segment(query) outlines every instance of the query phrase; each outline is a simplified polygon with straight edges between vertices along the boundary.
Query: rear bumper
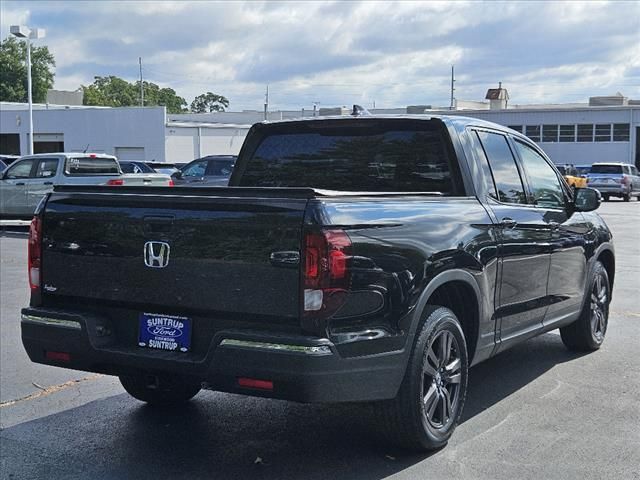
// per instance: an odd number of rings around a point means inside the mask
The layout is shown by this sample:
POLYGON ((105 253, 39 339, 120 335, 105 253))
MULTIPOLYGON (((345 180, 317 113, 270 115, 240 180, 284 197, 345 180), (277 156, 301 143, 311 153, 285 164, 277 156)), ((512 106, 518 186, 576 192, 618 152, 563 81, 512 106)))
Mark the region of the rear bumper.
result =
POLYGON ((629 193, 629 189, 627 186, 605 185, 595 185, 589 184, 588 186, 597 190, 602 194, 614 195, 618 196, 622 196, 629 193))
POLYGON ((22 342, 31 360, 38 363, 112 375, 145 374, 157 375, 168 374, 181 375, 204 383, 206 387, 213 390, 306 402, 344 402, 380 400, 395 397, 404 375, 406 356, 404 350, 360 357, 342 358, 335 347, 326 339, 302 336, 275 335, 256 331, 220 331, 215 335, 205 356, 152 350, 133 345, 125 347, 119 346, 103 319, 90 315, 45 309, 25 308, 22 312, 22 342), (269 391, 240 387, 237 379, 242 377, 273 381, 273 390, 269 391), (47 356, 47 352, 63 352, 69 355, 61 355, 47 356))

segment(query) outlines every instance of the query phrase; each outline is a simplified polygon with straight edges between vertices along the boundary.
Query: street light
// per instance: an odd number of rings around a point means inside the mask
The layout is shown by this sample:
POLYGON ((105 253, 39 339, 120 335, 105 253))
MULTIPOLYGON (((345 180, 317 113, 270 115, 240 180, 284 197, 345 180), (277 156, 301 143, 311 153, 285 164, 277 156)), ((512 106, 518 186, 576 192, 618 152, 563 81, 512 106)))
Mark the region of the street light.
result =
POLYGON ((16 37, 26 39, 27 51, 26 63, 27 65, 28 93, 29 125, 28 154, 33 154, 33 120, 32 97, 31 55, 31 40, 42 38, 45 36, 45 29, 30 29, 29 27, 18 25, 14 25, 10 27, 10 33, 16 37))

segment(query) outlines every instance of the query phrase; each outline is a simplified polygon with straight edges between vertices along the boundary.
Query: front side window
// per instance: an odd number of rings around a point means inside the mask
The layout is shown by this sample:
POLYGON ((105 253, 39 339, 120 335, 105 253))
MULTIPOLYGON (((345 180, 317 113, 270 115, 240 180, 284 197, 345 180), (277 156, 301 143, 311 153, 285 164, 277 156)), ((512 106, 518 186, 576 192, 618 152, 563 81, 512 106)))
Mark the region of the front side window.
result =
POLYGON ((526 198, 522 181, 512 153, 505 136, 499 134, 482 131, 478 131, 477 134, 483 147, 484 153, 489 163, 497 191, 497 199, 495 194, 490 193, 491 196, 502 202, 508 203, 525 204, 526 198))
POLYGON ((562 208, 565 204, 565 200, 563 190, 557 175, 554 170, 540 154, 531 147, 516 140, 515 144, 522 161, 523 166, 526 172, 530 187, 532 191, 534 203, 539 206, 550 208, 562 208))
POLYGON ((204 177, 207 167, 207 163, 206 159, 201 161, 195 162, 189 166, 185 168, 185 169, 182 173, 183 176, 188 177, 204 177))
POLYGON ((235 161, 232 159, 227 160, 214 160, 209 162, 209 170, 207 171, 207 175, 218 176, 230 176, 232 172, 235 161))
POLYGON ((51 177, 55 176, 57 170, 58 164, 58 159, 44 159, 39 162, 36 172, 36 177, 42 178, 51 177))
POLYGON ((16 162, 14 165, 10 166, 6 172, 5 179, 15 179, 30 178, 33 165, 36 160, 30 159, 16 162))

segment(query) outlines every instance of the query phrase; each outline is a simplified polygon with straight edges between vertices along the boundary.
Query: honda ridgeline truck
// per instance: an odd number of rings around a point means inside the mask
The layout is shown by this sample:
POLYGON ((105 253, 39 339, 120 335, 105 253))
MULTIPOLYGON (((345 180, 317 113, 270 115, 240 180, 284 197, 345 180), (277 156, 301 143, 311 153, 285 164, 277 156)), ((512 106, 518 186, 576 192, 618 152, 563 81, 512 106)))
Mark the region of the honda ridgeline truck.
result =
POLYGON ((605 338, 615 270, 611 232, 594 210, 601 204, 598 191, 578 188, 574 194, 541 149, 520 133, 476 119, 440 116, 357 116, 260 123, 250 128, 227 188, 166 188, 75 186, 58 187, 40 204, 29 233, 30 306, 22 310, 22 341, 33 362, 118 376, 129 394, 149 404, 169 405, 189 401, 201 388, 305 402, 373 402, 377 423, 395 443, 413 449, 430 450, 446 444, 463 412, 469 367, 536 335, 559 328, 564 344, 572 350, 596 350, 605 338))

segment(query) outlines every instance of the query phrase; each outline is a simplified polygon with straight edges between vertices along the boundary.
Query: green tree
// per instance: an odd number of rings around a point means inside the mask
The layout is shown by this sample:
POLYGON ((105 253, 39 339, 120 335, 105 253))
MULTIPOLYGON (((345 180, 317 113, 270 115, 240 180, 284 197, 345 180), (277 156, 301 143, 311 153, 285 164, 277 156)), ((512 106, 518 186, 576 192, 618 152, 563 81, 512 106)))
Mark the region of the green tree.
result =
MULTIPOLYGON (((92 85, 82 86, 84 93, 84 105, 90 105, 119 107, 140 105, 140 81, 132 83, 115 76, 108 76, 102 77, 96 76, 92 85)), ((151 82, 143 81, 144 106, 166 106, 168 113, 180 113, 186 111, 187 101, 170 88, 162 88, 151 82)))
POLYGON ((196 96, 190 107, 192 113, 220 112, 224 112, 229 105, 229 101, 226 97, 209 92, 196 96))
MULTIPOLYGON (((18 41, 15 37, 9 37, 0 44, 0 101, 17 102, 27 102, 27 96, 26 41, 18 41)), ((53 87, 55 74, 52 70, 55 66, 55 59, 46 46, 37 46, 31 45, 32 76, 32 91, 33 101, 37 103, 46 103, 47 90, 53 87)))

